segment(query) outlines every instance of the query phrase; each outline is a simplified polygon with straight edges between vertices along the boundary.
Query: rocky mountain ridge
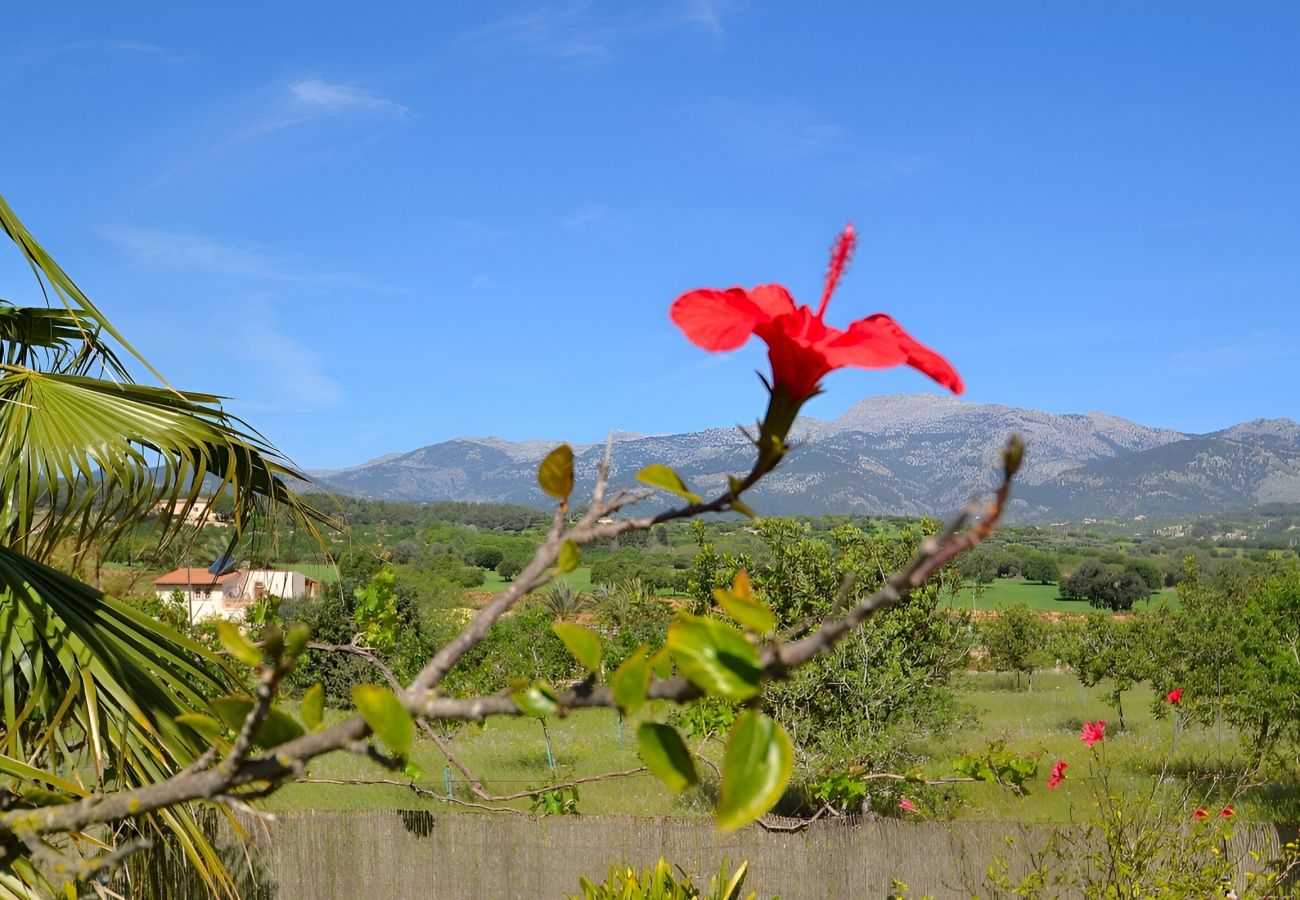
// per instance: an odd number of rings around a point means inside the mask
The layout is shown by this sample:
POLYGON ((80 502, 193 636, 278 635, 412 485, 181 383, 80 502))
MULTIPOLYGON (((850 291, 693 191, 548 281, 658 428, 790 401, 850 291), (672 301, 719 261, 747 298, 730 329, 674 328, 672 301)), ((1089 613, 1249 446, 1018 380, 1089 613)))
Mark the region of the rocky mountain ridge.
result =
MULTIPOLYGON (((791 432, 798 445, 786 460, 752 495, 753 505, 766 514, 887 513, 944 515, 992 482, 999 450, 1010 432, 1021 433, 1029 449, 1013 500, 1012 517, 1024 522, 1157 514, 1187 514, 1273 501, 1300 502, 1300 425, 1289 419, 1255 420, 1202 436, 1146 426, 1104 413, 1062 415, 933 395, 890 395, 864 399, 833 421, 801 418, 791 432)), ((355 467, 314 473, 318 488, 366 497, 405 501, 462 500, 547 505, 535 481, 535 465, 557 442, 536 440, 516 442, 493 438, 458 438, 404 453, 389 454, 355 467)), ((655 461, 673 467, 698 491, 706 493, 724 488, 726 475, 746 472, 753 456, 748 440, 735 428, 668 435, 616 434, 612 460, 612 482, 629 485, 640 468, 655 461)), ((603 444, 574 446, 578 491, 592 483, 603 444)))

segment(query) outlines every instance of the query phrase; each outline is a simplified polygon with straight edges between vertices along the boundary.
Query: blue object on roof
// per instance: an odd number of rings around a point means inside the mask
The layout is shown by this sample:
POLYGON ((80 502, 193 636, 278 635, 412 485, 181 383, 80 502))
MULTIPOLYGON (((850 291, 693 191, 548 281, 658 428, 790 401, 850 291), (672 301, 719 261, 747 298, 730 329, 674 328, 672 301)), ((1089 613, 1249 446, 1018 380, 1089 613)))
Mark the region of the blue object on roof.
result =
POLYGON ((226 554, 217 558, 213 565, 209 567, 208 572, 216 577, 227 573, 231 571, 235 568, 235 558, 226 554))

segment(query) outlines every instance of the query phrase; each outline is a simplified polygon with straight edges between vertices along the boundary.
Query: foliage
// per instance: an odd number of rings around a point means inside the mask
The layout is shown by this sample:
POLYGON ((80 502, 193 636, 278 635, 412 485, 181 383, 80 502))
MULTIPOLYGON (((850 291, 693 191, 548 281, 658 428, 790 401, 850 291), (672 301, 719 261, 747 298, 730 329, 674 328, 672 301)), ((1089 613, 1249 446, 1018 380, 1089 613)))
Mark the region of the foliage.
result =
POLYGON ((1256 758, 1281 746, 1300 745, 1300 673, 1300 573, 1294 566, 1268 571, 1244 580, 1206 577, 1193 560, 1179 589, 1183 610, 1164 613, 1160 618, 1159 665, 1153 670, 1153 683, 1161 693, 1178 686, 1186 690, 1180 711, 1191 721, 1209 724, 1220 716, 1239 730, 1256 758))
MULTIPOLYGON (((771 685, 766 693, 773 716, 787 728, 795 744, 803 777, 811 778, 842 765, 863 764, 877 771, 906 766, 908 756, 904 748, 909 736, 942 728, 951 697, 946 685, 950 673, 964 661, 969 643, 963 615, 936 614, 939 587, 929 586, 914 593, 895 608, 872 619, 829 654, 800 669, 786 681, 771 685)), ((705 608, 704 591, 713 607, 715 591, 731 591, 737 572, 747 569, 756 595, 773 610, 778 634, 824 617, 878 588, 881 576, 910 555, 931 525, 903 530, 896 540, 846 523, 819 537, 811 534, 807 524, 789 519, 767 518, 755 525, 764 551, 762 559, 718 553, 711 541, 703 540, 692 566, 690 582, 696 609, 705 608), (846 597, 840 590, 847 575, 856 580, 846 597)), ((716 705, 697 704, 680 714, 680 721, 693 734, 716 732, 716 705)), ((704 537, 704 528, 695 528, 697 540, 704 537)))
MULTIPOLYGON (((695 877, 677 865, 677 875, 662 856, 653 868, 646 868, 639 873, 633 868, 611 866, 608 878, 598 885, 584 877, 579 879, 583 894, 570 896, 570 900, 739 900, 748 862, 742 862, 732 874, 724 858, 717 875, 711 877, 706 892, 694 884, 695 877)), ((745 900, 755 900, 756 891, 745 895, 745 900)))
POLYGON ((1032 690, 1034 670, 1051 663, 1044 651, 1045 639, 1047 631, 1042 619, 1022 603, 1002 609, 997 615, 981 623, 980 632, 982 640, 996 671, 1015 671, 1018 683, 1021 672, 1028 676, 1028 688, 1032 690))
POLYGON ((1147 597, 1152 590, 1139 572, 1116 565, 1109 565, 1094 559, 1085 559, 1061 585, 1062 595, 1072 598, 1086 599, 1095 607, 1115 611, 1131 609, 1134 603, 1147 597))
POLYGON ((396 579, 394 573, 387 569, 381 569, 371 576, 366 586, 354 590, 353 595, 356 601, 353 617, 366 645, 381 651, 391 650, 395 642, 400 622, 397 609, 395 586, 396 579))
POLYGON ((559 620, 571 619, 586 611, 591 606, 591 596, 585 592, 577 591, 566 581, 557 581, 551 585, 542 593, 537 601, 549 611, 554 619, 559 620))

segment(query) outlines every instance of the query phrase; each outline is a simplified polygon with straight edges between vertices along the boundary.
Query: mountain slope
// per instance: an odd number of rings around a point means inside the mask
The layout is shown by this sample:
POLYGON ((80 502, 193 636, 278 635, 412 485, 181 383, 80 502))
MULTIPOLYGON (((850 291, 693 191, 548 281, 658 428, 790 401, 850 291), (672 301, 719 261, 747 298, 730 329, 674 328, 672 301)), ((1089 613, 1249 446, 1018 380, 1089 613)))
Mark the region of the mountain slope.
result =
MULTIPOLYGON (((946 514, 993 480, 1000 448, 1011 431, 1024 435, 1029 449, 1012 510, 1019 521, 1145 514, 1184 514, 1268 501, 1300 501, 1300 426, 1288 419, 1256 420, 1201 437, 1150 427, 1101 413, 1060 415, 999 405, 970 403, 948 397, 894 395, 864 399, 835 420, 799 419, 792 433, 798 447, 753 495, 754 505, 766 514, 879 513, 946 514)), ((420 502, 440 499, 547 504, 535 481, 536 464, 557 442, 462 438, 376 459, 353 468, 316 473, 321 488, 367 497, 420 502)), ((724 488, 727 474, 744 473, 752 462, 752 447, 737 429, 713 429, 693 433, 656 436, 617 434, 612 457, 612 482, 631 485, 638 469, 655 461, 673 467, 697 490, 705 494, 724 488)), ((579 494, 592 483, 604 445, 575 446, 575 467, 579 494)))

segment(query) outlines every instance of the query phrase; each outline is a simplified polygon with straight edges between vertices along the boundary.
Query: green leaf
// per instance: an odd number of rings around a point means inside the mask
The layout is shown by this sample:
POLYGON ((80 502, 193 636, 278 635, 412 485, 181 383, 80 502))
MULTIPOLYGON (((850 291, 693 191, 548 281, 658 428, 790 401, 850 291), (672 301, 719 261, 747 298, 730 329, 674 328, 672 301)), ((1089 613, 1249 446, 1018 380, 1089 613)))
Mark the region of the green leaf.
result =
POLYGON ((577 544, 571 540, 566 540, 561 546, 556 563, 557 573, 567 573, 576 570, 580 563, 580 550, 577 544))
POLYGON ((511 697, 522 712, 533 717, 542 718, 557 713, 560 708, 558 698, 553 689, 547 682, 539 680, 512 690, 511 697))
POLYGON ((311 627, 305 624, 299 623, 291 626, 287 632, 286 641, 286 650, 290 658, 297 659, 306 647, 311 635, 311 627))
POLYGON ((362 684, 354 687, 352 691, 353 701, 368 726, 393 753, 399 756, 407 756, 414 738, 414 721, 410 713, 392 691, 384 687, 370 684, 362 684))
POLYGON ((175 722, 188 727, 210 742, 216 742, 223 737, 226 729, 222 723, 213 717, 201 714, 183 714, 175 717, 175 722))
MULTIPOLYGON (((265 719, 253 735, 253 741, 258 747, 269 748, 296 739, 305 733, 301 724, 285 712, 272 708, 267 714, 265 719)), ((239 732, 254 704, 253 698, 246 696, 233 695, 216 699, 210 703, 219 717, 231 730, 239 732)))
POLYGON ((403 774, 412 781, 421 781, 424 777, 424 772, 423 768, 413 761, 408 759, 403 767, 403 774))
POLYGON ((538 483, 546 494, 560 501, 566 501, 573 490, 574 481, 572 448, 567 444, 562 444, 547 455, 539 466, 538 475, 538 483))
POLYGON ((670 790, 678 793, 698 783, 698 775, 692 758, 683 740, 675 729, 665 724, 645 721, 637 729, 638 752, 642 760, 654 775, 670 790))
POLYGON ((643 483, 656 488, 667 491, 683 498, 692 503, 701 503, 702 499, 699 495, 689 490, 685 483, 673 469, 663 464, 652 464, 645 467, 637 473, 636 478, 643 483))
POLYGON ((255 667, 260 665, 262 661, 262 651, 240 631, 238 627, 229 621, 218 619, 216 623, 216 631, 219 641, 234 658, 249 666, 255 667))
POLYGON ((754 598, 747 572, 743 569, 737 572, 731 590, 715 589, 714 594, 715 599, 727 614, 747 628, 759 634, 767 634, 775 628, 776 618, 767 605, 754 598))
POLYGON ((667 644, 674 660, 685 676, 708 694, 732 700, 745 700, 759 694, 762 673, 757 651, 739 630, 725 623, 682 613, 668 629, 667 644))
POLYGON ((591 673, 598 673, 603 653, 599 637, 592 630, 580 625, 557 622, 550 627, 563 642, 572 656, 591 673))
POLYGON ((634 712, 644 704, 650 679, 649 645, 643 643, 618 666, 610 682, 611 691, 614 699, 619 708, 628 713, 634 712))
POLYGON ((737 717, 725 750, 717 814, 717 826, 724 832, 733 831, 755 820, 772 808, 782 795, 789 780, 793 762, 793 748, 789 736, 781 725, 762 713, 747 710, 737 717))
POLYGON ((309 687, 304 693, 300 705, 300 712, 303 720, 309 730, 314 731, 320 728, 323 722, 325 692, 322 684, 318 682, 309 687))

